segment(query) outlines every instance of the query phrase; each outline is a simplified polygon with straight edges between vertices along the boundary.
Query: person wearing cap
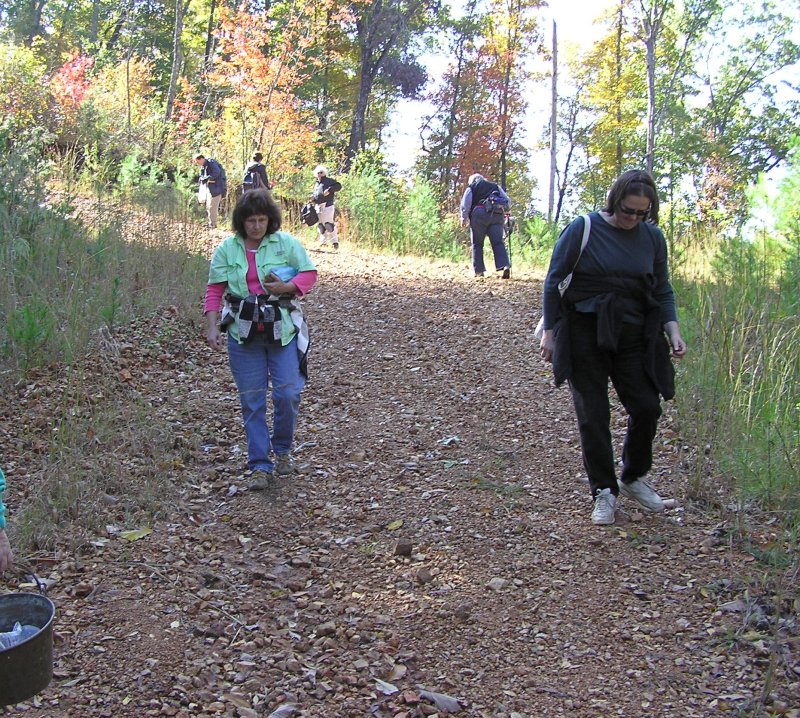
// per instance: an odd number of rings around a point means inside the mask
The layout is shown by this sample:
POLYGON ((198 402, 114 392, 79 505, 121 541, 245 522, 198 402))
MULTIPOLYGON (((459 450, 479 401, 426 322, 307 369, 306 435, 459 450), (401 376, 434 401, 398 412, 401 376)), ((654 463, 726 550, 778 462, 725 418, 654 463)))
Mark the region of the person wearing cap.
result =
POLYGON ((198 197, 203 200, 206 207, 208 228, 216 228, 218 212, 221 201, 227 191, 227 177, 224 169, 218 161, 206 157, 201 153, 197 153, 194 158, 195 162, 200 168, 198 197))
POLYGON ((327 170, 325 166, 319 164, 314 170, 316 182, 312 192, 312 200, 315 204, 318 217, 319 244, 331 243, 334 249, 338 249, 339 245, 337 230, 335 222, 335 193, 342 189, 342 185, 337 181, 327 176, 327 170))

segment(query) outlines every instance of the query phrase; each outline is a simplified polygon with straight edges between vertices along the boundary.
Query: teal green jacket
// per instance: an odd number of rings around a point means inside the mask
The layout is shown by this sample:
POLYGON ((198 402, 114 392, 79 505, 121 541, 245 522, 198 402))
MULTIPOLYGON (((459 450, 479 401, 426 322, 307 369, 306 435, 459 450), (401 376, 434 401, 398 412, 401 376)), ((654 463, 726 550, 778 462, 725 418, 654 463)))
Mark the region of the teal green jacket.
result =
MULTIPOLYGON (((226 283, 229 292, 239 297, 246 297, 250 293, 246 284, 247 264, 247 256, 243 240, 235 234, 223 241, 213 253, 209 271, 208 284, 226 283)), ((298 240, 286 232, 279 231, 265 237, 256 253, 256 265, 259 277, 266 277, 274 267, 287 265, 292 267, 298 272, 313 271, 317 269, 298 240)), ((281 307, 282 321, 282 342, 284 346, 291 342, 296 332, 288 309, 281 307)), ((228 331, 235 340, 239 341, 237 321, 229 326, 228 331)))
POLYGON ((4 529, 6 524, 5 519, 5 507, 2 501, 3 492, 4 492, 6 485, 5 477, 3 473, 2 469, 0 469, 0 529, 4 529))

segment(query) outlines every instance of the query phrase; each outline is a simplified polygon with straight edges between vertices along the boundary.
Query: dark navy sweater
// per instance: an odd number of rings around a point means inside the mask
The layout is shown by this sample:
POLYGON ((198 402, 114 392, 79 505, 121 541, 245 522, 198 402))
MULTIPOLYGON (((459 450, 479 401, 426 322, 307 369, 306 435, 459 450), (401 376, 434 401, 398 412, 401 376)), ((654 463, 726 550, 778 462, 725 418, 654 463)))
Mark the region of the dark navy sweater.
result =
MULTIPOLYGON (((605 277, 639 278, 650 274, 654 280, 653 297, 661 306, 661 322, 676 321, 677 317, 673 290, 669 281, 667 250, 665 238, 657 226, 641 222, 631 230, 624 230, 612 226, 596 211, 590 214, 591 230, 588 242, 576 265, 584 228, 583 218, 576 218, 562 233, 555 245, 544 287, 543 308, 545 329, 552 329, 560 311, 561 299, 558 289, 559 282, 575 268, 570 288, 580 289, 582 275, 594 285, 605 277)), ((584 299, 575 307, 580 311, 592 311, 592 299, 584 299)))

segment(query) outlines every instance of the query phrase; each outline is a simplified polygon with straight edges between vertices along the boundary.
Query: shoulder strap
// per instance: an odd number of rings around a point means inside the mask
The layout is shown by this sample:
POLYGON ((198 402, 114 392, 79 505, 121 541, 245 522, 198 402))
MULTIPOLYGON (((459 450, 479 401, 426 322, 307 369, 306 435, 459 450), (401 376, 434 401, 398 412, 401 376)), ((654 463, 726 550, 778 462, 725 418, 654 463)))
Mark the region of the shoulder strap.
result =
MULTIPOLYGON (((580 251, 578 256, 578 260, 576 260, 576 264, 583 252, 588 243, 591 227, 591 222, 589 214, 582 215, 584 222, 584 227, 580 251)), ((573 269, 574 272, 574 266, 573 269)))
POLYGON ((571 283, 574 271, 586 246, 587 246, 591 229, 591 221, 588 213, 582 216, 584 222, 584 226, 580 250, 577 258, 570 273, 558 284, 558 289, 562 297, 571 283))

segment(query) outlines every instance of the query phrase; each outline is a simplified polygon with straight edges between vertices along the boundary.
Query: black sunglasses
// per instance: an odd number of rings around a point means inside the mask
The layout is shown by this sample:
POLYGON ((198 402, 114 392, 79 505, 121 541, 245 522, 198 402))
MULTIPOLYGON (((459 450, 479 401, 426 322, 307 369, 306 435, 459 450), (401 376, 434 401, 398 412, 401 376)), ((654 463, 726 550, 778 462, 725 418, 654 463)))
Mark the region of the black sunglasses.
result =
POLYGON ((648 217, 650 213, 651 209, 641 210, 632 209, 628 208, 621 204, 617 205, 617 207, 620 212, 625 215, 638 217, 643 219, 648 217))

